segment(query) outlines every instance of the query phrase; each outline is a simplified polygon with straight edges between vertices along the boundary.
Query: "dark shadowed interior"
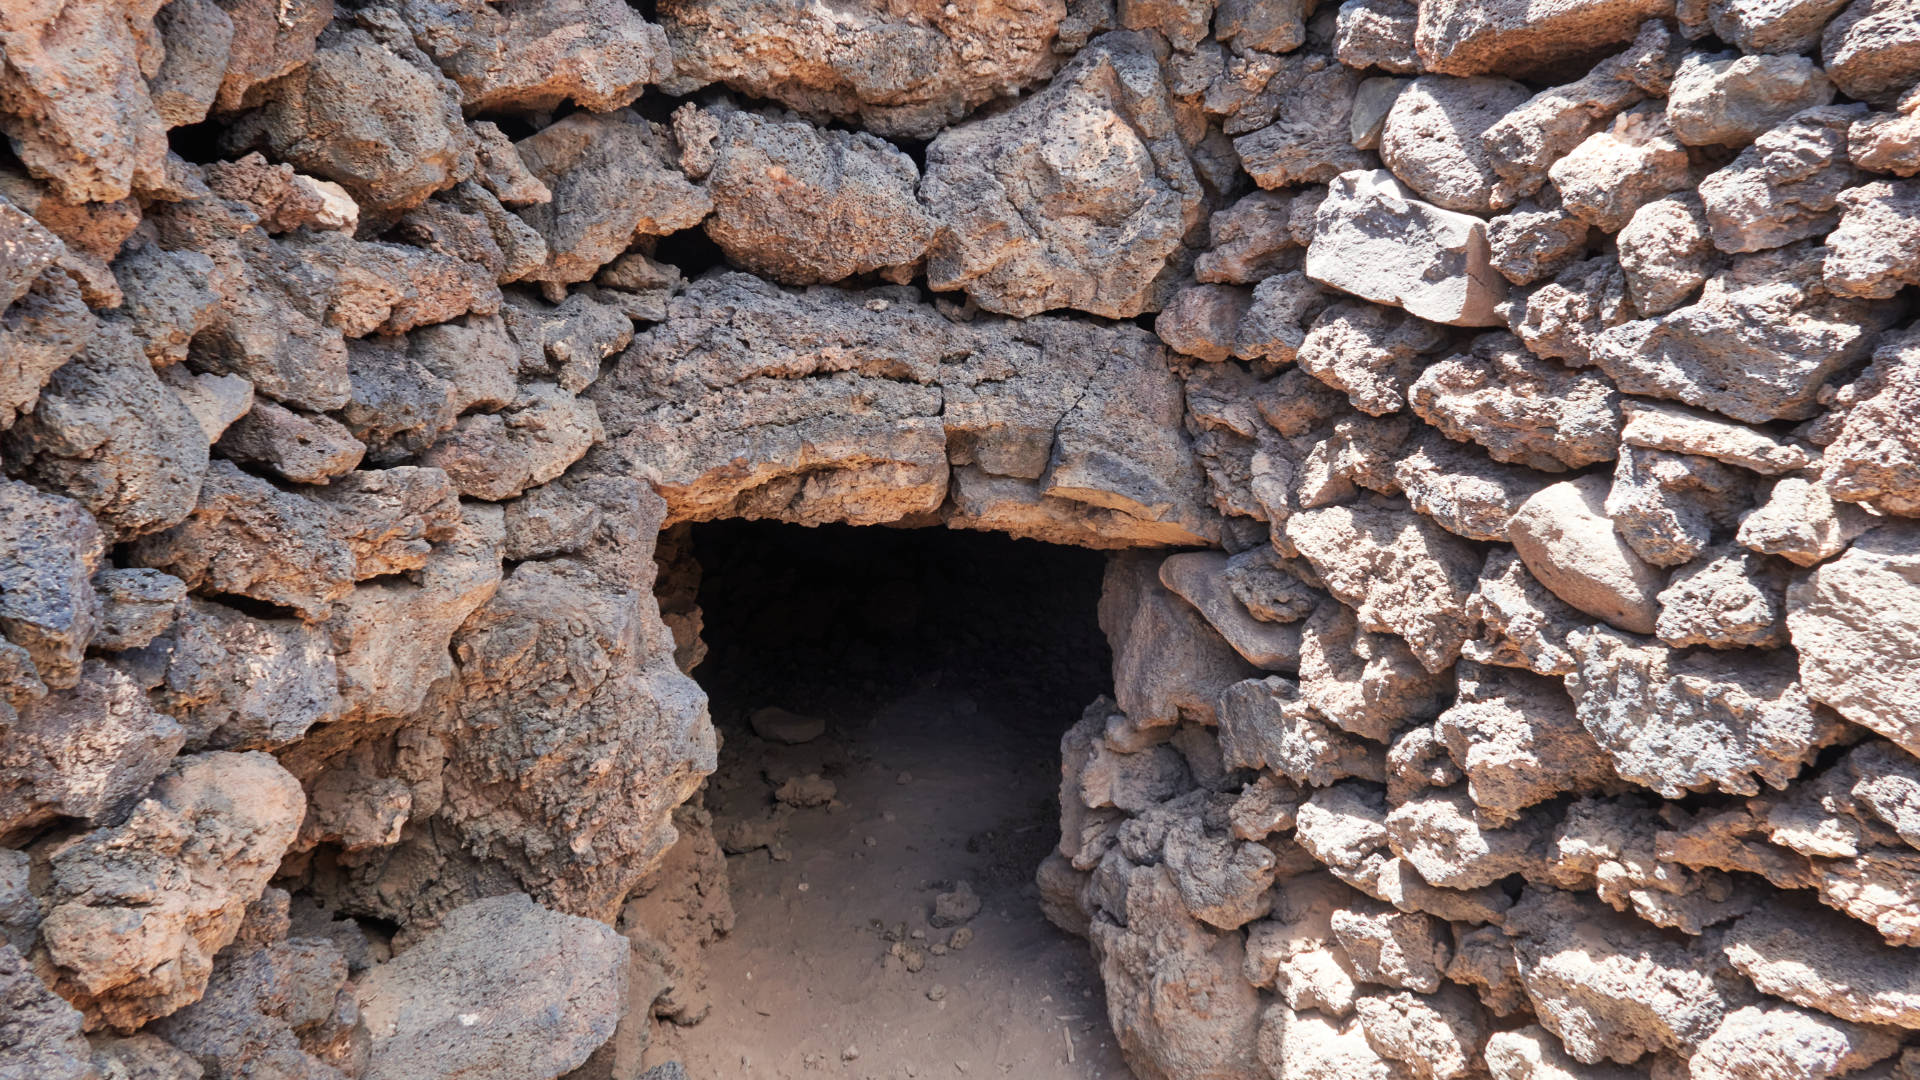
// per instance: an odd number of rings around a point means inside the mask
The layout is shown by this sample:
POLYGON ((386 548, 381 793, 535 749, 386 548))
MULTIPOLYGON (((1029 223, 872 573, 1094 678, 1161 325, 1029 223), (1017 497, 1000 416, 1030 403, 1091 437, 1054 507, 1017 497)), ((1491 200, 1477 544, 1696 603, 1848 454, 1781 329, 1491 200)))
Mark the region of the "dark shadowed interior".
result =
POLYGON ((1106 1028, 1100 988, 1085 944, 1044 922, 1032 874, 1056 839, 1060 735, 1097 696, 1110 691, 1109 650, 1095 620, 1104 556, 986 533, 728 521, 694 526, 688 548, 702 569, 698 593, 709 654, 692 672, 708 692, 724 745, 705 797, 727 860, 738 923, 709 953, 712 1014, 700 1025, 668 1032, 654 1054, 680 1057, 695 1074, 785 1075, 825 1064, 952 1073, 957 1061, 994 1076, 993 1064, 1018 1065, 1026 1076, 1069 1078, 1127 1077, 1106 1028), (825 733, 794 746, 762 738, 749 718, 769 707, 825 721, 825 733), (966 891, 980 899, 979 913, 957 921, 967 906, 966 891))

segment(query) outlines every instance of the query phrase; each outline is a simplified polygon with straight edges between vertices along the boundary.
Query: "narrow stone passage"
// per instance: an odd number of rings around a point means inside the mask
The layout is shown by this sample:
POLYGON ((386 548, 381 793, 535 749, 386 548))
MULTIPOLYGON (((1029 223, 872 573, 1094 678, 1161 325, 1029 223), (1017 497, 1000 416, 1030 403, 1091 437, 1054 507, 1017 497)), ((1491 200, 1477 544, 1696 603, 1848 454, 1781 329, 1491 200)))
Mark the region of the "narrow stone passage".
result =
POLYGON ((720 767, 705 792, 727 859, 737 923, 707 954, 710 1011, 703 1023, 660 1032, 648 1060, 681 1060, 692 1075, 765 1080, 814 1074, 855 1077, 1017 1076, 1048 1080, 1122 1080, 1130 1076, 1113 1043, 1094 966, 1083 941, 1053 928, 1041 913, 1032 873, 1057 838, 1058 737, 1109 679, 1107 648, 1094 622, 1102 558, 1097 554, 943 530, 820 529, 729 523, 695 529, 691 549, 705 571, 699 592, 710 655, 694 672, 708 687, 724 742, 720 767), (795 718, 825 722, 819 735, 795 718), (762 735, 811 738, 789 745, 762 735))

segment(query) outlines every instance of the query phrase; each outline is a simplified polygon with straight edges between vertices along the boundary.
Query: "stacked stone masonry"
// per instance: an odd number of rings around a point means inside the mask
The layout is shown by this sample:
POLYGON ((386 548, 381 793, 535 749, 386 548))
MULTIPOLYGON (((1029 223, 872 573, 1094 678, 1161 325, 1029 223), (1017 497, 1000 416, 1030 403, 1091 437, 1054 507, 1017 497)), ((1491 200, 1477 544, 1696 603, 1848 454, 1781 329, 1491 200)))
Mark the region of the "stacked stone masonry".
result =
POLYGON ((338 0, 40 0, 0 5, 0 920, 0 1079, 587 1079, 625 1012, 679 1009, 621 909, 708 840, 693 796, 715 760, 677 525, 721 517, 973 528, 1113 551, 1099 617, 1114 647, 1114 689, 1062 738, 1061 842, 1037 874, 1050 918, 1090 941, 1116 1035, 1140 1080, 1920 1080, 1920 97, 1920 2, 1909 0, 853 0, 830 7, 758 0, 338 0), (374 944, 346 916, 398 929, 374 944))

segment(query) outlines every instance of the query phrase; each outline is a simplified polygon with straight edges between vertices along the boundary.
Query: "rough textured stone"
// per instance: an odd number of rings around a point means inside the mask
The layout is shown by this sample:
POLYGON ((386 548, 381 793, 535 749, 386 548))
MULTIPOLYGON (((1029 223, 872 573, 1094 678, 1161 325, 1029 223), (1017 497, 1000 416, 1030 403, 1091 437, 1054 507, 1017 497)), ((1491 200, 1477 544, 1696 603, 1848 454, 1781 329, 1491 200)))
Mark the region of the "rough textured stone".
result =
POLYGON ((1808 695, 1838 710, 1846 718, 1889 737, 1911 752, 1920 753, 1920 732, 1915 729, 1915 685, 1906 659, 1920 640, 1920 587, 1913 568, 1920 559, 1920 531, 1909 525, 1888 524, 1864 533, 1843 555, 1790 586, 1787 599, 1787 621, 1808 695))
POLYGON ((238 934, 246 904, 258 896, 293 839, 304 811, 305 799, 296 780, 266 754, 207 753, 178 759, 122 824, 87 833, 52 856, 50 885, 34 963, 48 973, 51 985, 86 1015, 89 1029, 110 1026, 125 1032, 200 998, 211 972, 214 954, 238 934))
POLYGON ((136 184, 152 180, 161 170, 166 149, 165 126, 155 110, 144 77, 158 73, 143 70, 140 42, 157 38, 153 20, 157 7, 103 3, 78 4, 56 13, 24 8, 12 10, 0 27, 9 54, 0 89, 7 105, 1 125, 21 162, 35 175, 47 179, 61 199, 74 203, 125 199, 136 184))
POLYGON ((1905 177, 1920 173, 1920 93, 1910 91, 1902 97, 1894 112, 1876 112, 1855 121, 1849 130, 1848 146, 1850 158, 1856 167, 1867 172, 1890 173, 1905 177))
POLYGON ((1437 995, 1425 996, 1404 992, 1359 998, 1354 1005, 1369 1044, 1384 1057, 1402 1063, 1414 1080, 1442 1080, 1467 1074, 1476 1066, 1487 1032, 1475 999, 1459 987, 1445 987, 1437 995))
POLYGON ((192 749, 272 749, 292 744, 316 724, 336 719, 341 712, 336 663, 324 634, 294 619, 256 619, 226 606, 190 598, 174 625, 137 658, 160 667, 160 684, 152 690, 156 703, 181 721, 192 749))
POLYGON ((1615 914, 1593 899, 1555 890, 1530 889, 1507 915, 1520 975, 1542 1025, 1558 1036, 1568 1055, 1587 1066, 1607 1061, 1630 1064, 1649 1052, 1694 1047, 1711 1035, 1738 1001, 1730 979, 1718 978, 1712 960, 1628 916, 1615 914))
POLYGON ((139 687, 123 673, 97 661, 89 661, 70 693, 50 696, 22 705, 10 726, 6 751, 0 755, 0 775, 6 778, 7 793, 0 801, 0 833, 41 826, 57 817, 74 818, 91 825, 113 824, 125 816, 181 748, 187 734, 172 717, 155 711, 139 687))
POLYGON ((1489 553, 1476 590, 1468 602, 1467 612, 1480 626, 1480 637, 1463 645, 1463 656, 1471 662, 1528 669, 1542 675, 1563 675, 1574 669, 1568 634, 1584 625, 1584 616, 1535 579, 1519 556, 1512 549, 1498 548, 1489 553))
POLYGON ((1726 1080, 1749 1076, 1814 1077, 1836 1076, 1869 1065, 1893 1054, 1900 1044, 1892 1035, 1787 1006, 1747 1006, 1730 1013, 1711 1037, 1703 1042, 1689 1063, 1690 1074, 1700 1080, 1726 1080))
POLYGON ((324 1080, 349 1075, 334 1065, 358 1072, 356 1048, 358 1013, 350 990, 344 989, 349 965, 334 942, 318 939, 275 941, 251 949, 244 930, 241 942, 218 957, 204 997, 151 1026, 176 1050, 215 1076, 273 1071, 279 1075, 324 1080))
POLYGON ((930 145, 920 195, 937 227, 928 256, 928 283, 934 289, 962 289, 987 309, 1024 317, 1066 306, 1120 319, 1160 307, 1172 285, 1169 261, 1201 214, 1201 188, 1181 142, 1157 66, 1141 38, 1123 33, 1101 38, 1081 53, 1048 88, 1000 115, 950 128, 930 145))
POLYGON ((1816 750, 1840 737, 1839 725, 1814 707, 1793 674, 1751 654, 1679 654, 1660 646, 1642 645, 1610 630, 1597 629, 1574 641, 1579 663, 1566 680, 1578 703, 1582 723, 1612 757, 1618 774, 1673 798, 1712 786, 1736 794, 1757 794, 1759 780, 1781 789, 1811 761, 1816 750))
POLYGON ((460 419, 451 431, 420 458, 425 465, 444 470, 463 496, 497 501, 518 496, 528 488, 553 480, 606 436, 593 401, 577 398, 552 384, 529 384, 507 408, 497 413, 476 413, 460 419))
POLYGON ((496 4, 457 0, 451 3, 413 0, 397 5, 416 43, 459 88, 462 105, 473 112, 548 112, 567 99, 598 113, 629 105, 648 82, 662 81, 673 71, 673 57, 663 30, 647 22, 635 9, 609 0, 564 0, 558 3, 509 2, 496 4))
MULTIPOLYGON (((704 227, 735 264, 791 285, 837 281, 851 275, 911 264, 925 254, 933 233, 932 223, 913 195, 920 176, 910 157, 872 135, 820 130, 804 122, 764 117, 747 111, 723 114, 713 144, 689 149, 689 137, 681 135, 683 162, 691 152, 711 156, 711 165, 694 173, 703 178, 715 210, 704 227)), ((676 131, 688 125, 676 118, 676 131)))
POLYGON ((824 21, 804 10, 750 0, 668 0, 657 13, 674 51, 675 78, 665 85, 677 94, 717 80, 753 97, 772 98, 806 114, 860 121, 862 126, 884 136, 929 137, 994 96, 1052 74, 1058 62, 1049 47, 1068 10, 1059 3, 1023 3, 1006 8, 946 10, 932 0, 897 6, 864 3, 847 11, 844 21, 824 21))
POLYGON ((1920 1026, 1920 984, 1916 982, 1909 949, 1891 949, 1872 929, 1810 903, 1793 903, 1755 912, 1734 923, 1723 945, 1728 960, 1763 992, 1846 1020, 1912 1029, 1920 1026))
POLYGON ((356 467, 367 450, 344 425, 327 416, 300 414, 263 399, 226 430, 218 445, 229 460, 258 467, 295 483, 321 484, 356 467))
MULTIPOLYGON (((1410 721, 1429 718, 1438 712, 1449 683, 1445 673, 1428 672, 1404 641, 1394 635, 1360 630, 1354 613, 1344 605, 1324 604, 1307 619, 1302 631, 1300 672, 1302 697, 1316 712, 1341 729, 1380 743, 1389 742, 1394 731, 1410 721)), ((1373 769, 1353 766, 1355 775, 1370 776, 1373 769)))
POLYGON ((1302 250, 1311 237, 1312 218, 1319 201, 1303 196, 1257 190, 1214 212, 1208 220, 1209 248, 1195 258, 1194 269, 1196 280, 1203 283, 1256 284, 1269 276, 1297 268, 1303 257, 1302 250))
POLYGON ((1567 793, 1585 792, 1614 778, 1612 762, 1583 728, 1564 689, 1551 680, 1506 669, 1463 665, 1458 699, 1435 722, 1436 733, 1468 780, 1468 792, 1489 823, 1497 826, 1516 820, 1523 809, 1567 793))
POLYGON ((365 1075, 370 1080, 419 1076, 424 1071, 461 1071, 476 1076, 558 1076, 581 1064, 610 1035, 626 1001, 628 942, 606 925, 545 910, 523 894, 510 894, 459 907, 404 954, 364 975, 356 989, 361 1013, 373 1041, 365 1075), (572 1007, 560 1011, 541 1004, 566 999, 572 1007))
POLYGON ((688 181, 670 159, 663 134, 629 109, 604 114, 576 113, 513 144, 529 172, 552 192, 551 200, 519 208, 515 212, 545 239, 549 253, 546 266, 525 276, 530 280, 563 284, 587 280, 622 253, 637 237, 663 235, 698 224, 712 209, 711 196, 688 181))
POLYGON ((1626 277, 1617 259, 1596 258, 1574 263, 1558 273, 1554 278, 1512 298, 1508 304, 1508 327, 1531 352, 1540 357, 1560 360, 1574 367, 1590 366, 1592 341, 1599 332, 1637 317, 1638 311, 1628 295, 1626 277))
POLYGON ((1764 554, 1777 554, 1801 566, 1814 566, 1838 554, 1857 536, 1876 525, 1875 519, 1850 504, 1835 501, 1823 482, 1802 476, 1785 476, 1774 484, 1762 505, 1742 518, 1736 539, 1744 546, 1764 554))
POLYGON ((1353 606, 1363 628, 1400 635, 1429 672, 1438 672, 1451 664, 1469 632, 1462 608, 1473 587, 1482 558, 1469 546, 1417 514, 1390 507, 1370 508, 1356 506, 1324 508, 1294 515, 1287 521, 1286 535, 1322 576, 1331 593, 1353 606))
POLYGON ((1814 62, 1803 56, 1694 56, 1680 63, 1668 101, 1666 116, 1676 136, 1687 145, 1719 145, 1741 147, 1802 110, 1829 104, 1835 92, 1830 81, 1814 62))
POLYGON ((472 168, 472 149, 451 87, 437 73, 408 62, 363 29, 326 34, 312 59, 259 90, 262 108, 224 133, 227 144, 239 150, 255 145, 302 171, 342 184, 363 207, 380 210, 404 209, 453 184, 472 168))
POLYGON ((1691 562, 1712 540, 1716 531, 1729 532, 1739 512, 1747 508, 1752 482, 1745 473, 1708 458, 1633 447, 1623 447, 1604 506, 1615 530, 1644 561, 1657 567, 1672 567, 1691 562))
POLYGON ((0 1000, 7 1007, 0 1015, 0 1049, 5 1051, 5 1060, 0 1062, 0 1075, 10 1080, 92 1080, 99 1075, 90 1068, 90 1048, 82 1033, 83 1016, 43 985, 20 953, 10 944, 0 943, 0 1000))
POLYGON ((1821 38, 1821 62, 1841 91, 1854 98, 1879 102, 1902 94, 1920 77, 1920 35, 1913 26, 1914 8, 1905 0, 1856 0, 1828 24, 1821 38))
POLYGON ((91 580, 104 559, 102 536, 93 518, 74 500, 42 492, 24 483, 0 479, 0 550, 6 557, 0 564, 0 635, 27 653, 40 681, 56 689, 72 687, 79 678, 85 652, 97 629, 101 613, 91 580))
POLYGON ((1115 696, 1123 713, 1134 726, 1147 728, 1173 725, 1184 716, 1203 721, 1213 716, 1220 693, 1230 686, 1255 673, 1191 606, 1158 583, 1158 560, 1136 557, 1112 560, 1103 585, 1099 617, 1115 656, 1115 696))
POLYGON ((1405 403, 1405 394, 1418 372, 1423 356, 1432 353, 1445 341, 1437 327, 1418 318, 1402 315, 1375 305, 1337 301, 1315 318, 1295 357, 1301 367, 1327 385, 1346 392, 1355 407, 1374 416, 1398 411, 1405 403))
POLYGON ((207 466, 207 444, 198 421, 156 375, 133 335, 103 326, 75 359, 59 369, 45 387, 32 413, 16 422, 3 438, 11 468, 70 495, 98 519, 107 540, 120 541, 172 526, 191 511, 207 466))
POLYGON ((1671 132, 1663 112, 1647 103, 1616 116, 1611 126, 1593 134, 1549 167, 1548 174, 1564 207, 1571 214, 1606 232, 1616 232, 1626 225, 1642 206, 1690 185, 1689 157, 1685 146, 1671 132))
POLYGON ((1466 79, 1430 74, 1414 80, 1394 101, 1381 135, 1381 157, 1396 176, 1426 200, 1446 210, 1485 214, 1507 201, 1495 196, 1500 179, 1481 137, 1496 122, 1531 96, 1524 86, 1510 80, 1486 77, 1466 79))
POLYGON ((1161 583, 1192 604, 1236 651, 1250 663, 1265 670, 1292 670, 1299 664, 1299 629, 1258 620, 1233 596, 1227 580, 1228 559, 1224 554, 1208 552, 1174 555, 1162 563, 1158 573, 1161 583))
POLYGON ((1614 458, 1621 428, 1619 396, 1607 379, 1595 373, 1571 371, 1556 362, 1536 358, 1509 334, 1497 333, 1476 337, 1467 351, 1428 366, 1407 394, 1415 413, 1451 438, 1481 444, 1495 460, 1557 473, 1614 458))
POLYGON ((351 588, 356 568, 352 551, 339 534, 336 520, 316 503, 299 494, 282 491, 217 459, 209 470, 197 507, 179 526, 141 541, 135 548, 135 562, 173 573, 192 588, 246 597, 289 607, 315 619, 351 588))
POLYGON ((1685 407, 1627 397, 1621 401, 1626 421, 1620 441, 1627 446, 1705 457, 1766 475, 1790 473, 1809 467, 1822 459, 1812 448, 1791 440, 1779 438, 1763 430, 1685 407))
POLYGON ((1492 309, 1506 295, 1507 283, 1491 266, 1484 224, 1477 218, 1428 205, 1385 170, 1345 172, 1332 180, 1328 196, 1318 211, 1314 236, 1307 253, 1306 272, 1314 280, 1376 302, 1395 305, 1431 322, 1463 326, 1489 326, 1503 322, 1492 309))
POLYGON ((1657 318, 1630 322, 1602 332, 1593 342, 1592 359, 1626 393, 1681 401, 1754 424, 1779 419, 1803 419, 1816 412, 1815 397, 1826 378, 1862 358, 1893 313, 1871 302, 1833 297, 1821 279, 1823 249, 1802 244, 1734 260, 1732 267, 1709 278, 1699 301, 1657 318))
POLYGON ((1153 1075, 1210 1074, 1225 1077, 1253 1077, 1253 1036, 1260 1019, 1260 996, 1241 974, 1246 958, 1239 933, 1218 934, 1187 915, 1179 892, 1165 866, 1137 867, 1120 863, 1114 869, 1123 877, 1123 923, 1101 918, 1091 926, 1091 939, 1106 987, 1109 1013, 1124 1018, 1116 1024, 1122 1051, 1137 1070, 1153 1075), (1182 1002, 1170 1010, 1156 1007, 1161 1000, 1182 1002))
POLYGON ((1609 124, 1617 114, 1649 97, 1666 94, 1676 68, 1673 37, 1662 22, 1648 21, 1639 28, 1630 47, 1598 63, 1577 80, 1543 90, 1496 122, 1482 137, 1492 164, 1502 181, 1500 192, 1507 197, 1538 193, 1549 177, 1551 167, 1609 124))
POLYGON ((1916 446, 1914 426, 1908 422, 1920 392, 1920 337, 1907 333, 1885 338, 1866 374, 1836 395, 1835 413, 1840 419, 1840 431, 1823 456, 1822 480, 1835 498, 1866 505, 1885 513, 1913 517, 1920 516, 1920 446, 1916 446))
POLYGON ((1787 3, 1772 3, 1765 0, 1709 0, 1705 6, 1706 24, 1716 36, 1747 53, 1786 55, 1807 52, 1819 42, 1822 28, 1845 4, 1847 0, 1791 0, 1787 3))
POLYGON ((1914 253, 1920 242, 1920 181, 1877 181, 1843 191, 1835 199, 1842 212, 1837 227, 1828 235, 1824 277, 1827 286, 1837 295, 1850 297, 1889 298, 1908 285, 1920 284, 1920 257, 1914 253))
POLYGON ((1589 51, 1632 40, 1644 20, 1672 14, 1672 6, 1659 0, 1556 0, 1552 4, 1502 3, 1469 3, 1462 0, 1421 4, 1416 42, 1422 62, 1428 70, 1454 75, 1476 75, 1488 72, 1516 75, 1537 74, 1589 51))
POLYGON ((1805 110, 1762 135, 1729 165, 1700 181, 1699 190, 1715 247, 1732 254, 1770 249, 1830 231, 1838 220, 1837 196, 1856 179, 1846 150, 1848 127, 1866 111, 1860 106, 1827 106, 1805 110))
POLYGON ((1417 71, 1420 63, 1414 44, 1417 22, 1417 5, 1409 0, 1344 0, 1339 9, 1334 49, 1341 63, 1354 68, 1378 67, 1396 74, 1411 74, 1417 71))
POLYGON ((1580 258, 1586 249, 1591 227, 1559 204, 1556 194, 1545 198, 1523 200, 1509 212, 1493 218, 1486 225, 1492 266, 1514 285, 1526 285, 1558 273, 1580 258))
POLYGON ((1691 300, 1707 279, 1714 262, 1709 223, 1698 195, 1684 191, 1643 204, 1617 235, 1618 257, 1633 304, 1643 316, 1661 315, 1691 300))
POLYGON ((1787 643, 1784 594, 1787 582, 1786 565, 1765 556, 1728 546, 1706 551, 1698 561, 1678 569, 1659 597, 1660 609, 1655 632, 1662 641, 1675 648, 1703 645, 1719 648, 1777 648, 1787 643))
POLYGON ((952 478, 956 523, 1046 538, 1085 537, 1099 546, 1201 543, 1215 528, 1182 424, 1182 398, 1160 347, 1142 333, 1047 318, 1016 324, 955 324, 901 293, 820 291, 798 296, 737 275, 704 279, 674 301, 667 322, 636 338, 613 377, 595 388, 610 439, 668 499, 675 520, 738 516, 879 522, 940 508, 952 478), (732 466, 738 447, 757 444, 755 467, 743 475, 732 466), (884 413, 847 408, 847 402, 887 401, 884 413), (694 441, 679 437, 691 422, 707 433, 694 441), (713 336, 725 324, 733 341, 713 336))
POLYGON ((1371 167, 1373 158, 1353 145, 1352 134, 1356 105, 1362 82, 1358 73, 1324 56, 1296 54, 1268 81, 1260 99, 1271 107, 1263 125, 1234 139, 1233 148, 1243 170, 1265 189, 1282 189, 1305 183, 1327 183, 1343 172, 1371 167))

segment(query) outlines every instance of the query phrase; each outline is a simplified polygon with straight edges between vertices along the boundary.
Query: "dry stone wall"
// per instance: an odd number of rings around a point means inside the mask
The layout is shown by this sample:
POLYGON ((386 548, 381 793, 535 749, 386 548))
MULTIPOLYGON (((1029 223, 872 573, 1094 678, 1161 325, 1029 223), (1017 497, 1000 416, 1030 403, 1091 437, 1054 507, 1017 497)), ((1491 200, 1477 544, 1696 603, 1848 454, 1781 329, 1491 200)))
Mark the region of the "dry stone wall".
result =
POLYGON ((657 868, 719 866, 693 795, 714 764, 688 558, 674 524, 725 517, 966 527, 1114 550, 1100 616, 1115 651, 1114 690, 1062 739, 1061 844, 1038 873, 1050 916, 1093 946, 1117 1036, 1142 1080, 1920 1078, 1920 329, 1920 5, 1908 0, 1014 0, 1003 3, 540 0, 49 0, 0 8, 0 1074, 0 1079, 610 1077, 638 1039, 621 1014, 698 1012, 673 975, 691 956, 620 913, 723 928, 657 868))

